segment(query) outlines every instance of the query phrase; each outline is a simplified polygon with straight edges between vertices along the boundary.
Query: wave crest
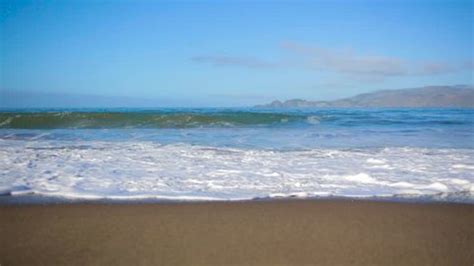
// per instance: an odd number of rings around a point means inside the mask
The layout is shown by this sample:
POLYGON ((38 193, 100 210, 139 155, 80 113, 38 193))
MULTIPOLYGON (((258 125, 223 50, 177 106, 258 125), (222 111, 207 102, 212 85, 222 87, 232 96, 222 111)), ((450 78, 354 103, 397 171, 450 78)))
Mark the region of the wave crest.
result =
POLYGON ((74 128, 178 128, 207 127, 228 127, 245 126, 282 124, 304 120, 305 116, 285 114, 273 113, 233 112, 205 113, 170 113, 162 112, 150 113, 128 112, 44 112, 40 113, 0 113, 0 128, 23 129, 41 129, 74 128))

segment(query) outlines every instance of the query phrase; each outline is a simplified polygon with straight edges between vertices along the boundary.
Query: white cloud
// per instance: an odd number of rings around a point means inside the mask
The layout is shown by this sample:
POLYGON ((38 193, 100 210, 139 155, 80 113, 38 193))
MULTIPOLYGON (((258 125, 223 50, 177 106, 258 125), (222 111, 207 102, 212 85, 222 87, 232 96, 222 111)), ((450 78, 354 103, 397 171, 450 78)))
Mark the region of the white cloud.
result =
POLYGON ((439 61, 425 61, 427 62, 408 60, 391 56, 362 54, 349 50, 327 49, 314 46, 309 46, 294 42, 286 42, 281 45, 281 49, 286 52, 289 56, 272 61, 268 61, 253 57, 225 56, 220 55, 208 56, 197 56, 192 58, 192 61, 200 63, 207 63, 217 67, 235 67, 258 68, 301 68, 313 70, 321 72, 327 71, 357 78, 380 80, 387 77, 402 76, 438 75, 461 71, 474 69, 472 59, 462 63, 453 64, 439 61))

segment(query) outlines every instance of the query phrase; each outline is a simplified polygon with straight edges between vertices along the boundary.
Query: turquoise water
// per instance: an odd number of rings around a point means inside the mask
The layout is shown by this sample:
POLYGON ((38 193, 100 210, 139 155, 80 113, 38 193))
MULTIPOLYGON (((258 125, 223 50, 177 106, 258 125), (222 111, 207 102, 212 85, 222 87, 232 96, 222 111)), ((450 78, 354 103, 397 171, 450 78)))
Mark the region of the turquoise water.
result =
POLYGON ((460 148, 474 148, 474 109, 369 109, 275 110, 243 109, 55 109, 23 109, 21 110, 1 110, 0 115, 0 138, 13 139, 86 140, 123 140, 138 139, 167 143, 180 142, 204 145, 276 149, 285 148, 292 149, 318 147, 371 147, 404 146, 460 148))

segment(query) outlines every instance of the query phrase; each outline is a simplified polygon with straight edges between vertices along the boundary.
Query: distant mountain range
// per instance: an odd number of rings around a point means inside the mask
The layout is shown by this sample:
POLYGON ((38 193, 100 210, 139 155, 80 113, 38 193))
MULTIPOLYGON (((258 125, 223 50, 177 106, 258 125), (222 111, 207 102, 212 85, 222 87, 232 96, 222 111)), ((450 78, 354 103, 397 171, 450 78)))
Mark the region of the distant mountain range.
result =
POLYGON ((311 101, 299 99, 292 99, 283 102, 276 100, 268 104, 255 106, 258 108, 294 108, 327 107, 365 107, 369 108, 386 107, 396 107, 419 108, 425 107, 454 108, 474 108, 474 86, 459 85, 457 86, 431 86, 418 88, 391 90, 382 90, 369 93, 360 94, 353 97, 330 101, 311 101))

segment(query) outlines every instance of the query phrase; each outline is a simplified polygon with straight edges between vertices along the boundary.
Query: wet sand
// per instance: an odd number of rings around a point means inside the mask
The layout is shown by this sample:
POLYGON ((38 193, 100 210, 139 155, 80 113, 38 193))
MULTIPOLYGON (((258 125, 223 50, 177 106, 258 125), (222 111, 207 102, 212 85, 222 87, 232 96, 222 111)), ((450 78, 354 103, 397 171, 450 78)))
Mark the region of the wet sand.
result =
POLYGON ((0 206, 0 266, 12 265, 467 265, 472 266, 474 262, 474 205, 437 203, 426 204, 335 200, 292 200, 288 201, 217 203, 108 204, 32 205, 0 206))

